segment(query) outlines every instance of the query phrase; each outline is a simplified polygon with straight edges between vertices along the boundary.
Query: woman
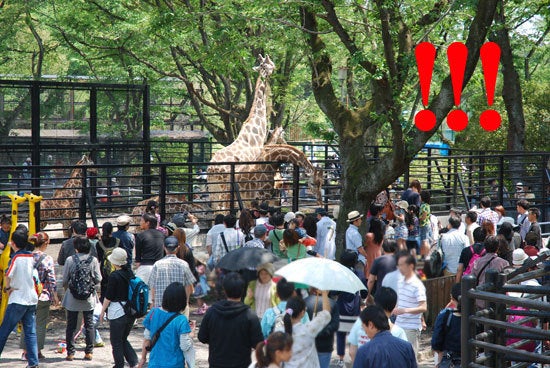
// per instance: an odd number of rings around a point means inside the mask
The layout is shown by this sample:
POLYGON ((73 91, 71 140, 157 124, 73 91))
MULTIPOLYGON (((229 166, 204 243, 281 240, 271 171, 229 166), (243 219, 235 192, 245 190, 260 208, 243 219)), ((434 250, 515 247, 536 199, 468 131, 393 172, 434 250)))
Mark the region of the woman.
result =
POLYGON ((160 367, 167 368, 181 368, 186 362, 188 368, 195 368, 195 352, 192 339, 192 331, 188 319, 181 312, 187 307, 187 298, 183 284, 179 282, 172 282, 165 290, 163 295, 161 308, 153 308, 144 319, 143 324, 145 328, 144 335, 144 341, 142 347, 142 356, 137 368, 142 368, 146 361, 148 350, 151 352, 148 368, 152 368, 160 367), (174 317, 165 327, 161 332, 155 344, 151 348, 152 338, 167 321, 174 317))
POLYGON ((67 353, 66 360, 73 361, 75 353, 75 347, 73 342, 73 338, 76 327, 78 312, 82 312, 85 326, 85 339, 86 343, 84 360, 92 360, 93 354, 94 330, 93 317, 93 313, 97 298, 96 291, 100 284, 102 278, 99 265, 97 259, 89 254, 91 245, 87 238, 79 236, 73 238, 76 254, 67 259, 64 267, 63 280, 63 285, 65 289, 65 293, 62 304, 67 311, 67 320, 66 335, 67 353), (93 283, 94 289, 87 299, 81 300, 74 297, 69 287, 72 277, 74 277, 77 266, 74 262, 88 262, 91 273, 91 282, 93 283))
POLYGON ((157 201, 153 200, 149 200, 146 206, 145 213, 147 213, 155 216, 157 220, 157 227, 156 229, 160 231, 166 236, 168 235, 168 230, 161 226, 161 219, 160 215, 158 211, 159 206, 157 201))
POLYGON ((296 261, 294 260, 305 258, 307 255, 307 248, 298 240, 300 239, 298 233, 294 230, 290 229, 286 229, 283 233, 283 242, 286 249, 286 255, 289 262, 296 261))
POLYGON ((265 263, 257 267, 257 279, 249 282, 247 290, 247 294, 243 302, 251 307, 250 308, 256 312, 257 316, 261 319, 267 309, 277 306, 280 301, 277 295, 276 288, 276 284, 272 279, 274 272, 273 264, 269 263, 265 263))
POLYGON ((292 355, 292 349, 293 341, 292 336, 283 332, 273 332, 268 338, 257 345, 255 352, 257 362, 253 362, 248 368, 277 368, 282 367, 282 363, 289 361, 292 355))
POLYGON ((186 241, 186 234, 184 229, 180 228, 176 228, 173 233, 173 235, 178 241, 179 246, 177 250, 176 255, 179 259, 186 261, 192 273, 196 280, 199 280, 199 276, 196 270, 196 261, 192 249, 188 245, 186 241))
POLYGON ((366 257, 367 263, 365 266, 365 277, 367 280, 370 273, 370 269, 374 260, 375 259, 381 256, 381 249, 382 243, 384 239, 384 224, 380 219, 374 218, 370 220, 370 225, 369 232, 365 235, 366 241, 365 239, 366 257))
POLYGON ((113 265, 115 271, 108 276, 108 282, 106 286, 100 317, 100 323, 102 323, 106 310, 109 322, 110 338, 113 358, 115 363, 114 368, 123 368, 125 364, 125 360, 129 363, 130 367, 136 367, 138 363, 138 357, 130 343, 127 339, 136 319, 125 314, 124 306, 128 298, 128 294, 129 280, 133 278, 134 274, 127 264, 127 252, 123 249, 119 247, 114 249, 108 257, 109 262, 113 265))
POLYGON ((431 193, 427 190, 423 190, 420 194, 421 201, 421 205, 419 211, 420 240, 421 244, 420 254, 424 257, 428 254, 430 249, 433 236, 431 229, 431 225, 430 221, 431 215, 431 208, 430 204, 431 200, 431 193))
MULTIPOLYGON (((57 284, 53 258, 45 253, 50 241, 48 234, 44 232, 40 232, 29 237, 29 242, 34 245, 33 258, 38 272, 39 278, 43 286, 42 292, 39 296, 36 311, 36 329, 38 348, 38 359, 44 359, 45 357, 42 353, 44 346, 46 331, 46 327, 49 317, 51 304, 55 306, 59 304, 57 292, 57 284)), ((22 359, 26 360, 26 354, 24 338, 24 333, 21 334, 20 346, 23 350, 22 359)))
POLYGON ((306 306, 302 298, 298 297, 291 297, 288 301, 286 307, 285 314, 283 319, 286 333, 292 335, 294 342, 292 348, 292 358, 285 364, 285 368, 316 368, 320 367, 319 360, 315 345, 315 339, 319 332, 327 326, 331 318, 331 309, 327 291, 322 291, 323 310, 318 313, 309 323, 303 324, 301 320, 306 312, 305 308, 306 306))
POLYGON ((110 274, 112 270, 110 266, 108 268, 106 261, 107 256, 120 244, 120 239, 112 237, 113 229, 113 225, 109 222, 105 222, 102 226, 102 233, 101 237, 96 244, 96 246, 101 273, 102 278, 100 290, 100 301, 103 301, 104 296, 110 274))
POLYGON ((408 231, 407 226, 405 220, 406 214, 408 210, 409 205, 407 201, 404 200, 397 202, 396 207, 397 207, 394 213, 396 222, 395 233, 395 238, 397 242, 399 250, 407 250, 406 244, 406 240, 408 236, 408 231))
POLYGON ((240 231, 242 231, 245 237, 245 242, 247 242, 253 239, 253 229, 255 225, 255 220, 251 213, 249 209, 243 209, 239 217, 238 224, 240 231))

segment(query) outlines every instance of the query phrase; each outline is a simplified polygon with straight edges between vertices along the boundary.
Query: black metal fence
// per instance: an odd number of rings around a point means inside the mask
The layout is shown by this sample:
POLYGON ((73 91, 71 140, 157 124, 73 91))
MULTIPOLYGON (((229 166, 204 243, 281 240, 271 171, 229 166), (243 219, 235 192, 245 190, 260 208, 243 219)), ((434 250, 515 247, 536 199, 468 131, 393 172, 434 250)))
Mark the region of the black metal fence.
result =
POLYGON ((547 299, 550 294, 550 262, 548 258, 550 252, 547 251, 536 259, 527 261, 522 267, 507 275, 492 269, 487 270, 485 284, 476 287, 477 280, 473 275, 465 276, 462 280, 461 304, 462 308, 461 331, 461 367, 526 367, 533 363, 550 364, 550 352, 544 346, 544 342, 550 340, 548 325, 550 318, 550 304, 547 299), (533 279, 543 280, 542 286, 528 286, 520 283, 533 279), (485 308, 476 311, 476 301, 484 301, 488 304, 485 308), (539 262, 544 262, 544 267, 527 273, 539 262), (524 348, 529 344, 535 347, 534 352, 524 348), (519 293, 520 297, 508 295, 506 293, 519 293), (517 316, 511 320, 509 316, 517 316))

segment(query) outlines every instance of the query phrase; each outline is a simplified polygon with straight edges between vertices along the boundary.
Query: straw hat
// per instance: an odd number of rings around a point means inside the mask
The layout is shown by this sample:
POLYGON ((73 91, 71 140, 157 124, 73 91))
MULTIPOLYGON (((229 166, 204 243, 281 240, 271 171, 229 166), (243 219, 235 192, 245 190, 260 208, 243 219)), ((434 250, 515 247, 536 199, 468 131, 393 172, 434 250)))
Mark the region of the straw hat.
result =
POLYGON ((347 216, 347 222, 350 223, 354 222, 354 221, 363 217, 364 216, 357 211, 355 210, 350 212, 349 212, 347 216))

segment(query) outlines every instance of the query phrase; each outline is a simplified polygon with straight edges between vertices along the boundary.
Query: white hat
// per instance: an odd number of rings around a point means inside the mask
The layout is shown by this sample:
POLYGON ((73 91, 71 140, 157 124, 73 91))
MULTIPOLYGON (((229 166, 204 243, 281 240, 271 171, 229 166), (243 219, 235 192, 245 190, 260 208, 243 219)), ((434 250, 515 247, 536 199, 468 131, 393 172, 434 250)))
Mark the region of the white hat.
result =
POLYGON ((408 210, 409 204, 407 201, 403 200, 402 200, 396 203, 397 208, 398 207, 405 210, 408 210))
POLYGON ((117 217, 116 221, 118 226, 125 226, 129 224, 131 220, 131 217, 127 215, 122 215, 118 217, 117 217))
POLYGON ((513 251, 513 258, 512 262, 514 266, 522 266, 523 264, 529 257, 525 252, 523 249, 519 248, 513 251))
POLYGON ((349 212, 347 216, 347 222, 351 223, 352 222, 363 217, 364 216, 357 211, 355 210, 350 212, 349 212))
POLYGON ((289 212, 284 215, 284 220, 287 224, 289 222, 296 217, 295 213, 293 212, 289 212))
POLYGON ((126 264, 127 262, 127 254, 126 250, 120 247, 118 247, 113 250, 111 254, 107 257, 111 264, 121 266, 126 264))

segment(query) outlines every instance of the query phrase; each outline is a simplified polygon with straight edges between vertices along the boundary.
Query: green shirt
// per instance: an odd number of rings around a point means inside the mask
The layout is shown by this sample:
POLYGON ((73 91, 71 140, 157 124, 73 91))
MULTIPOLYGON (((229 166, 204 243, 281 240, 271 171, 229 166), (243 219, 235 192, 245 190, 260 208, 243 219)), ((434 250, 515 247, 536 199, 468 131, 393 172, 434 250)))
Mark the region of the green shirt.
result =
POLYGON ((275 229, 271 231, 270 230, 268 238, 270 239, 272 246, 272 252, 278 257, 282 259, 286 259, 287 257, 286 253, 281 252, 279 245, 280 240, 282 240, 283 236, 284 229, 275 229))
POLYGON ((431 208, 429 204, 425 203, 422 203, 420 207, 419 216, 420 219, 422 218, 423 214, 426 214, 424 220, 420 220, 420 224, 420 226, 425 227, 430 225, 431 208))
POLYGON ((291 262, 295 260, 305 258, 307 249, 306 248, 303 244, 299 243, 286 248, 287 249, 287 256, 289 260, 291 262))

